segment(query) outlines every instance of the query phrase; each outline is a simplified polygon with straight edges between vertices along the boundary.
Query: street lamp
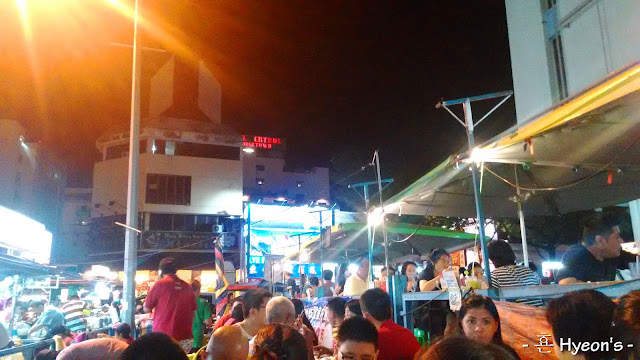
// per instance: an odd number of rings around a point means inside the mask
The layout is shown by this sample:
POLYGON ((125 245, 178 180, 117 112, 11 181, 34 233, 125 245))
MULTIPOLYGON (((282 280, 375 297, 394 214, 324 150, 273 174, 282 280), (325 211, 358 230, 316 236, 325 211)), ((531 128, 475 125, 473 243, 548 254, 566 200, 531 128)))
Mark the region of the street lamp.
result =
POLYGON ((137 234, 132 228, 137 228, 138 206, 138 176, 139 154, 140 108, 140 54, 138 46, 138 0, 134 0, 134 21, 133 44, 132 81, 129 150, 127 204, 126 221, 127 229, 125 233, 124 265, 123 294, 122 321, 129 324, 133 328, 135 325, 135 277, 137 262, 137 234))

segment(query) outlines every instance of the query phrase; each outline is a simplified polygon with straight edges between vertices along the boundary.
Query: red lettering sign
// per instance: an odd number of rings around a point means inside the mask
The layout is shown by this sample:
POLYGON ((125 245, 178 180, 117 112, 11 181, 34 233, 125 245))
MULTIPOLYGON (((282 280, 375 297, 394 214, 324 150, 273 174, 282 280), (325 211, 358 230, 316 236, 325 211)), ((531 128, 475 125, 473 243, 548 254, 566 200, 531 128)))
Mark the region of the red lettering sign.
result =
POLYGON ((272 149, 274 145, 282 145, 282 142, 281 138, 270 137, 258 136, 252 136, 242 135, 243 143, 243 147, 247 147, 268 149, 272 149))

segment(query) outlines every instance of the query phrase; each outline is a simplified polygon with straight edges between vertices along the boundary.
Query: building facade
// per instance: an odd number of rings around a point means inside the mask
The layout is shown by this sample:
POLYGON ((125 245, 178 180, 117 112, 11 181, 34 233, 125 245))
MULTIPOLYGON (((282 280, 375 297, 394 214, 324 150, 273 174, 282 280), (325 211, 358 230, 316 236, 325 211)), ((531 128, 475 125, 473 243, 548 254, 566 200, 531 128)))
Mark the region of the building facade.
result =
MULTIPOLYGON (((57 239, 59 234, 62 215, 62 205, 66 180, 66 172, 65 168, 59 159, 39 142, 29 136, 27 129, 21 125, 18 121, 6 119, 0 119, 0 190, 0 205, 40 224, 57 239)), ((51 239, 49 239, 49 250, 51 247, 51 239)))
MULTIPOLYGON (((242 156, 240 136, 229 131, 216 124, 190 120, 159 117, 148 121, 141 129, 138 198, 140 236, 138 245, 139 253, 163 251, 181 253, 212 253, 214 239, 221 239, 224 249, 237 253, 241 228, 241 220, 243 208, 242 169, 242 156)), ((124 247, 124 230, 113 225, 116 221, 123 222, 126 212, 128 161, 128 133, 110 133, 98 139, 97 146, 102 155, 102 160, 94 165, 91 215, 94 238, 99 239, 93 254, 102 258, 106 255, 121 255, 124 247)))
POLYGON ((517 117, 518 122, 525 121, 556 103, 590 86, 610 73, 640 58, 640 39, 637 35, 640 31, 640 2, 632 0, 505 0, 517 117))
POLYGON ((243 135, 243 184, 245 201, 255 203, 259 201, 263 204, 281 204, 296 205, 329 204, 330 199, 329 188, 329 169, 321 167, 287 172, 285 159, 286 151, 286 140, 281 138, 249 135, 243 135))

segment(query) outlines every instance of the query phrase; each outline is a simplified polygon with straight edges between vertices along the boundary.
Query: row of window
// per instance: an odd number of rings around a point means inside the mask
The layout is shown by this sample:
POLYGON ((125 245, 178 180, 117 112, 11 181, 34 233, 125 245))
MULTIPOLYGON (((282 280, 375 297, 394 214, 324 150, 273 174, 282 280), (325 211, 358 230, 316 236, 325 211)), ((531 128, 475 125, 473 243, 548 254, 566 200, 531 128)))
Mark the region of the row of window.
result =
MULTIPOLYGON (((231 146, 183 142, 157 139, 151 139, 151 153, 158 154, 205 158, 210 158, 228 160, 240 160, 240 148, 231 146)), ((106 150, 106 160, 127 157, 129 152, 129 144, 111 145, 106 150)), ((140 153, 145 153, 147 150, 147 139, 140 140, 140 153)))
MULTIPOLYGON (((187 176, 158 174, 149 173, 147 174, 145 202, 149 204, 184 205, 189 207, 191 198, 191 177, 187 176)), ((265 179, 257 177, 256 182, 259 187, 265 184, 265 179)), ((300 202, 304 201, 304 195, 296 195, 296 202, 300 202)), ((297 181, 297 188, 303 187, 304 181, 297 181)))

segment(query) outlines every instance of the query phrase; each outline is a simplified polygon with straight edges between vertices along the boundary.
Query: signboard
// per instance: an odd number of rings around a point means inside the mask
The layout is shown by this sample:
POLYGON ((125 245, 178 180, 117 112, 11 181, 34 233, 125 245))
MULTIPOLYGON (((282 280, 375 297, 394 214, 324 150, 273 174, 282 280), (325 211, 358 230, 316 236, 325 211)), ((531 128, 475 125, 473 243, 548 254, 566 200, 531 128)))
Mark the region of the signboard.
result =
POLYGON ((320 264, 316 263, 303 263, 301 264, 294 264, 293 266, 292 277, 299 278, 301 273, 306 274, 310 278, 315 276, 321 279, 321 268, 320 264))
POLYGON ((211 233, 191 232, 169 231, 144 231, 141 236, 139 250, 151 250, 155 251, 159 249, 171 250, 176 249, 190 251, 201 251, 212 252, 214 249, 214 242, 220 237, 211 233))
POLYGON ((271 149, 284 150, 285 146, 285 140, 281 138, 260 136, 242 135, 243 139, 243 147, 247 147, 263 149, 271 149))
POLYGON ((48 264, 51 251, 52 240, 52 236, 51 232, 47 231, 44 225, 22 214, 7 208, 0 206, 0 227, 2 230, 0 233, 0 247, 16 251, 14 254, 21 258, 37 262, 43 264, 48 264))
POLYGON ((264 278, 264 271, 265 265, 263 264, 251 263, 249 266, 248 277, 251 278, 264 278))

